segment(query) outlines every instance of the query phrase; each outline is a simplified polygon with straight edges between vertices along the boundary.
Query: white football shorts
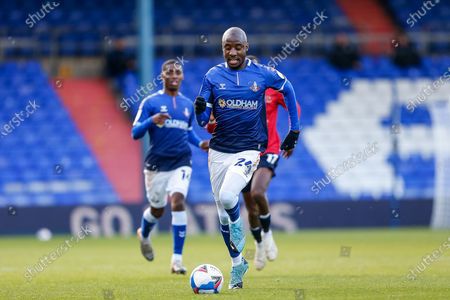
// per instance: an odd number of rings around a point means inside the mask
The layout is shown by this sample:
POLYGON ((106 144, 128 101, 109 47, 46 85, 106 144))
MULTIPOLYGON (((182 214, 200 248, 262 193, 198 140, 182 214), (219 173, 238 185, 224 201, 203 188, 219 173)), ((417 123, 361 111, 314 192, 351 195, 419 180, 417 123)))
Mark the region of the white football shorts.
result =
POLYGON ((180 193, 186 198, 188 191, 192 170, 192 168, 188 166, 183 166, 174 170, 161 172, 155 171, 144 170, 145 179, 146 195, 151 207, 158 208, 166 207, 168 196, 170 196, 176 192, 180 193))
POLYGON ((249 150, 236 153, 223 153, 209 148, 208 164, 210 175, 210 179, 213 193, 216 201, 218 201, 218 195, 225 177, 228 172, 235 172, 245 179, 246 184, 237 190, 242 190, 250 180, 259 163, 260 157, 260 152, 255 150, 249 150))

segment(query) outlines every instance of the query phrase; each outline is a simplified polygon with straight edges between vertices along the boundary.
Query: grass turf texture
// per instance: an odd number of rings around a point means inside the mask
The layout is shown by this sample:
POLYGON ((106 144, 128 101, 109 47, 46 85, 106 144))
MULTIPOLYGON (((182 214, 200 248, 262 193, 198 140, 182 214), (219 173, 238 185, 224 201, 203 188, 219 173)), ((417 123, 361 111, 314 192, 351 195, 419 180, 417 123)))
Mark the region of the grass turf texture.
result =
MULTIPOLYGON (((293 234, 274 233, 279 249, 279 258, 274 262, 269 262, 264 270, 259 272, 254 269, 252 260, 244 282, 244 289, 231 291, 227 289, 229 278, 230 261, 220 236, 187 236, 184 259, 189 272, 200 263, 210 263, 220 268, 226 278, 220 295, 195 295, 190 288, 189 275, 183 276, 170 274, 171 236, 164 234, 154 237, 153 242, 156 253, 155 261, 149 263, 141 256, 137 239, 97 239, 87 238, 75 244, 60 257, 41 272, 34 276, 31 282, 27 282, 24 276, 27 267, 38 263, 39 258, 55 250, 67 237, 59 236, 48 242, 41 242, 33 237, 0 238, 0 299, 194 299, 219 297, 223 299, 426 299, 450 299, 450 249, 445 248, 443 255, 432 263, 413 281, 408 281, 406 277, 410 269, 420 263, 423 257, 435 250, 450 238, 450 231, 431 231, 427 229, 393 229, 369 230, 327 230, 303 231, 293 234), (341 257, 341 246, 351 247, 350 253, 344 251, 341 257)), ((247 256, 251 256, 254 245, 250 234, 245 252, 247 256)))

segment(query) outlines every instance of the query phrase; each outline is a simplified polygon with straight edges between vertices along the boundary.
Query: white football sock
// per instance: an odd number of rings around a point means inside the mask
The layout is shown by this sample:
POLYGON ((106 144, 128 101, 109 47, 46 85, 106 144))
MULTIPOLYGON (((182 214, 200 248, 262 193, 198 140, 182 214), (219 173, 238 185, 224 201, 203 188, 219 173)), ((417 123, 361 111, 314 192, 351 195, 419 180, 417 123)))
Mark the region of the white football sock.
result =
POLYGON ((242 262, 242 254, 238 254, 240 255, 236 257, 232 257, 232 266, 234 267, 240 265, 242 262))
POLYGON ((172 257, 172 263, 176 261, 181 262, 182 262, 182 255, 180 254, 173 254, 172 257))

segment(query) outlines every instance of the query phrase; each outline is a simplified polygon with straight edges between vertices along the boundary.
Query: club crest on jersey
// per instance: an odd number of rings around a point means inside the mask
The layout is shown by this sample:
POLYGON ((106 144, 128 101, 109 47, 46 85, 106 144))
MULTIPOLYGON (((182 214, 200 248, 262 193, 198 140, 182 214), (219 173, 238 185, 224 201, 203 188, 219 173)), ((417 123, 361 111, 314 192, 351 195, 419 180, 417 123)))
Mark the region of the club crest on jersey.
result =
POLYGON ((271 103, 272 101, 271 96, 265 96, 265 102, 267 103, 271 103))
POLYGON ((226 88, 226 84, 224 83, 220 83, 219 86, 220 91, 221 90, 225 90, 226 88))
POLYGON ((185 118, 189 118, 189 114, 190 116, 189 111, 187 107, 185 107, 183 114, 187 117, 185 118))
POLYGON ((256 81, 254 81, 250 88, 253 92, 256 92, 260 90, 260 88, 257 84, 256 81))
POLYGON ((224 108, 226 105, 226 103, 224 99, 219 99, 218 103, 221 108, 224 108))

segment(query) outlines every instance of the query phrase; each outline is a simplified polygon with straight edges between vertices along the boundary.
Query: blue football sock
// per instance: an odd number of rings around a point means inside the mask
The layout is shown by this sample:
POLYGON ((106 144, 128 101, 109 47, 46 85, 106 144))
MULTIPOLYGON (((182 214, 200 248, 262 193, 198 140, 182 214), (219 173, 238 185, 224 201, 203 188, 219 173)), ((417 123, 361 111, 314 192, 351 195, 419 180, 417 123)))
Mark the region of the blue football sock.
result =
POLYGON ((174 225, 172 226, 173 236, 173 245, 174 245, 173 249, 173 253, 176 254, 182 254, 185 239, 186 233, 186 225, 174 225))
POLYGON ((149 235, 151 231, 156 224, 157 223, 151 223, 147 221, 143 216, 141 222, 141 226, 142 234, 143 238, 148 238, 149 235))
POLYGON ((181 255, 182 253, 186 235, 186 230, 187 216, 186 211, 178 211, 176 212, 172 212, 172 222, 173 244, 173 253, 181 255))
POLYGON ((229 209, 225 209, 228 214, 231 221, 232 222, 234 223, 235 222, 239 219, 240 215, 240 209, 239 202, 237 202, 235 206, 233 208, 229 209))
POLYGON ((230 245, 230 232, 229 225, 222 225, 221 223, 221 233, 223 237, 225 243, 228 249, 229 253, 232 258, 237 257, 238 257, 240 253, 236 251, 233 250, 230 245))
POLYGON ((156 224, 157 223, 157 219, 150 213, 150 209, 146 209, 143 214, 141 222, 141 231, 143 238, 147 239, 148 238, 151 231, 156 224))

